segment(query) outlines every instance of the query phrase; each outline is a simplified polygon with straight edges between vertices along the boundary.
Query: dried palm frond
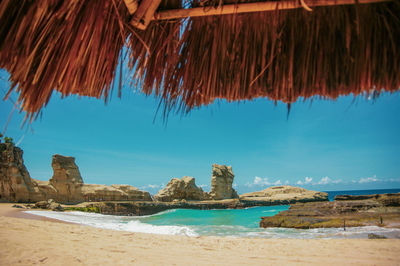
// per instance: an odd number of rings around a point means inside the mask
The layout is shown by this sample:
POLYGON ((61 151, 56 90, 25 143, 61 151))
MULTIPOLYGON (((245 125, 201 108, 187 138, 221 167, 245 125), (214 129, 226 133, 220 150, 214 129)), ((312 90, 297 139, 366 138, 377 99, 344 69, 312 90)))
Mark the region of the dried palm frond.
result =
POLYGON ((399 0, 385 3, 361 5, 326 7, 315 7, 312 13, 301 9, 293 10, 191 18, 181 39, 178 49, 180 53, 178 62, 172 69, 168 69, 163 89, 163 98, 167 108, 177 107, 187 111, 195 107, 211 103, 216 99, 225 99, 232 101, 264 97, 274 100, 289 103, 296 101, 300 97, 306 98, 317 96, 334 99, 341 95, 400 90, 400 5, 399 0))
POLYGON ((3 0, 0 5, 1 36, 0 45, 0 67, 7 69, 11 75, 12 88, 17 87, 22 106, 28 114, 37 115, 41 108, 47 104, 54 89, 61 92, 63 96, 74 94, 89 96, 99 98, 103 95, 106 100, 108 94, 112 87, 120 52, 124 44, 127 33, 120 18, 128 16, 125 5, 119 1, 100 0, 96 1, 89 1, 75 0, 63 1, 51 0, 29 1, 3 0))
MULTIPOLYGON (((63 96, 75 94, 107 99, 113 86, 122 48, 128 40, 129 66, 133 72, 134 84, 139 84, 140 90, 147 94, 154 94, 160 97, 167 112, 174 108, 187 112, 193 108, 211 103, 218 98, 233 101, 263 97, 288 103, 296 101, 299 97, 306 98, 317 96, 334 99, 340 95, 374 93, 399 90, 400 83, 400 1, 383 2, 374 4, 358 4, 343 6, 314 7, 311 13, 303 9, 262 12, 190 18, 186 21, 179 19, 168 21, 153 20, 144 32, 129 26, 130 15, 122 0, 2 0, 0 4, 0 67, 9 71, 12 88, 17 90, 23 108, 31 118, 35 117, 50 99, 53 89, 61 92, 63 96)), ((159 11, 191 6, 196 7, 201 6, 205 9, 215 8, 224 3, 232 4, 239 1, 193 0, 164 0, 159 7, 159 11)))

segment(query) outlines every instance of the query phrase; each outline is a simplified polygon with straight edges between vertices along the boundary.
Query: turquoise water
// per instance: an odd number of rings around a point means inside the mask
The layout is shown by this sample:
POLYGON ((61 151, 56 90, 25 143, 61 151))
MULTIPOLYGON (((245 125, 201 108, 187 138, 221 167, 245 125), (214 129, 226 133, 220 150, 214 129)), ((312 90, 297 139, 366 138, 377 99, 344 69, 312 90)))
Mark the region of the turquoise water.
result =
MULTIPOLYGON (((400 238, 400 229, 384 228, 373 226, 348 228, 344 232, 342 228, 295 229, 279 228, 259 228, 259 224, 261 216, 272 216, 280 212, 288 209, 289 205, 257 207, 242 209, 208 210, 175 209, 148 216, 135 217, 106 215, 78 212, 27 211, 28 213, 80 224, 101 228, 134 232, 172 235, 203 236, 243 237, 262 238, 367 238, 369 233, 384 235, 390 238, 400 238)), ((340 194, 361 195, 383 193, 395 193, 400 191, 399 189, 394 189, 390 190, 339 191, 328 192, 331 201, 334 196, 340 194)))
POLYGON ((125 231, 169 235, 183 235, 192 237, 203 236, 238 237, 255 238, 298 238, 302 239, 321 238, 367 238, 369 233, 374 233, 386 236, 392 238, 400 238, 400 229, 381 228, 374 226, 349 228, 345 231, 341 228, 296 229, 278 228, 259 228, 260 217, 265 216, 272 216, 281 211, 288 209, 287 205, 283 206, 278 206, 258 207, 243 209, 211 210, 200 210, 178 209, 166 211, 155 215, 136 217, 105 215, 92 213, 76 212, 27 211, 29 213, 44 216, 69 222, 81 224, 100 228, 125 231))
POLYGON ((290 205, 282 205, 278 206, 256 207, 253 208, 239 209, 209 210, 176 209, 172 211, 168 211, 164 212, 159 215, 148 216, 140 220, 144 222, 155 225, 195 225, 199 226, 206 225, 221 226, 219 225, 242 226, 252 228, 259 228, 260 216, 272 216, 280 212, 288 209, 290 205))
POLYGON ((272 216, 280 212, 288 209, 290 205, 282 205, 280 206, 257 207, 242 209, 208 210, 177 209, 164 212, 158 215, 149 216, 141 218, 139 222, 159 226, 187 226, 199 235, 217 235, 221 236, 238 235, 245 235, 251 233, 256 233, 263 230, 258 226, 262 216, 272 216))

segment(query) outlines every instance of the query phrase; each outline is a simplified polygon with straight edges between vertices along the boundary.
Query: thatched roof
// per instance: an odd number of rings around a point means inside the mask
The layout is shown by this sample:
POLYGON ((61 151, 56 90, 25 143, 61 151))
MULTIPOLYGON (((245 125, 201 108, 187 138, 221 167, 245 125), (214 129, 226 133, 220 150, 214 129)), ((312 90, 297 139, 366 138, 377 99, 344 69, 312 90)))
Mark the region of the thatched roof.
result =
POLYGON ((48 102, 54 89, 65 95, 75 94, 107 99, 115 81, 121 87, 121 76, 116 77, 117 67, 125 58, 122 54, 124 44, 128 46, 128 65, 133 74, 133 81, 146 94, 155 94, 161 98, 166 111, 176 108, 183 111, 211 103, 216 99, 226 99, 232 101, 266 97, 274 101, 293 102, 300 97, 307 98, 315 96, 335 98, 341 95, 373 93, 378 95, 380 91, 394 91, 400 89, 400 1, 375 0, 379 3, 361 4, 372 0, 359 0, 349 5, 335 5, 336 1, 352 2, 348 0, 301 0, 303 8, 296 8, 301 4, 296 0, 284 1, 291 9, 281 8, 284 2, 275 0, 266 4, 274 3, 274 9, 269 11, 208 16, 193 16, 186 19, 181 17, 188 7, 197 8, 196 14, 209 11, 222 12, 223 8, 220 4, 234 6, 251 1, 177 0, 162 0, 159 6, 157 0, 142 0, 130 12, 126 5, 137 0, 2 0, 0 4, 0 67, 9 71, 12 89, 18 91, 23 108, 33 119, 48 102), (147 1, 153 7, 140 8, 147 1), (158 11, 156 15, 145 13, 153 9, 158 11), (314 11, 308 12, 310 6, 314 11))

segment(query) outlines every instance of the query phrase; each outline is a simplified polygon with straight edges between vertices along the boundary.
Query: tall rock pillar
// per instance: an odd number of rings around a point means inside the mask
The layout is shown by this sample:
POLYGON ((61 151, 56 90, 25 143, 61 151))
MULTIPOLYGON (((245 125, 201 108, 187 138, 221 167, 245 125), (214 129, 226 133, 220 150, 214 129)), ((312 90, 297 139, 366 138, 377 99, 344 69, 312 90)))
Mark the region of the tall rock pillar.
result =
POLYGON ((227 199, 238 198, 237 192, 232 188, 232 184, 234 179, 234 175, 231 166, 213 164, 212 167, 211 190, 209 194, 212 199, 217 200, 227 199))

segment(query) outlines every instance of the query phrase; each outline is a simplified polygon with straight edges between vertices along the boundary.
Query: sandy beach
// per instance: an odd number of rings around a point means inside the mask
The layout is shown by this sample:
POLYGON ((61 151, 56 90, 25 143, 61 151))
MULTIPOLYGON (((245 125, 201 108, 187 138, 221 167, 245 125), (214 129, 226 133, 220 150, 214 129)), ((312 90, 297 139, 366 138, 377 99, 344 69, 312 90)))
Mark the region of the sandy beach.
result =
POLYGON ((389 239, 381 240, 357 239, 338 240, 246 239, 233 238, 169 236, 126 232, 100 229, 73 224, 62 223, 49 219, 21 213, 20 209, 11 208, 12 204, 0 204, 0 239, 3 244, 0 250, 0 265, 27 265, 36 264, 59 265, 96 265, 100 264, 125 265, 131 264, 144 265, 272 265, 280 264, 289 265, 308 265, 312 264, 337 265, 400 265, 400 240, 389 239))

